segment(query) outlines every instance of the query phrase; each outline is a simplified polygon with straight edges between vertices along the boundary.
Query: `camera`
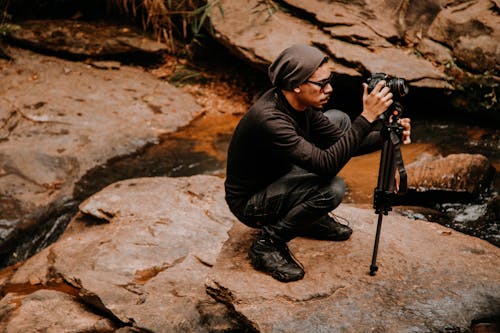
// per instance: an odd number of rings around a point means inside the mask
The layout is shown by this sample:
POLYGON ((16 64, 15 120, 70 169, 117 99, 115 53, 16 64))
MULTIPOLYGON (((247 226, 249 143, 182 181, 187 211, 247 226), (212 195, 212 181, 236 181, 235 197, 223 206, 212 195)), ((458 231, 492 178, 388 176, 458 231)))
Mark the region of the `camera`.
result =
POLYGON ((366 80, 368 87, 368 92, 370 92, 374 89, 378 82, 385 81, 385 86, 389 87, 390 91, 393 95, 394 102, 383 114, 379 116, 379 119, 385 122, 389 122, 391 117, 395 120, 402 116, 403 110, 402 104, 398 102, 398 99, 408 94, 409 92, 409 87, 405 80, 401 78, 393 77, 387 74, 383 73, 374 73, 366 80))
POLYGON ((367 80, 368 88, 368 92, 371 92, 377 84, 378 82, 383 81, 387 82, 386 83, 385 87, 389 87, 392 94, 395 99, 405 96, 409 93, 409 87, 404 79, 395 77, 392 77, 387 74, 383 73, 373 73, 367 80))

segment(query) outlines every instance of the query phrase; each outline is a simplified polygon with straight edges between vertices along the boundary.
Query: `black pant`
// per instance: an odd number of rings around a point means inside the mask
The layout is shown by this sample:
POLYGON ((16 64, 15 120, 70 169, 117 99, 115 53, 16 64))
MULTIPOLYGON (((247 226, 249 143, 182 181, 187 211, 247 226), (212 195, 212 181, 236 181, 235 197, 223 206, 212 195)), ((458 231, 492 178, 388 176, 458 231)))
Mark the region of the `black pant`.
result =
MULTIPOLYGON (((345 194, 345 184, 342 179, 336 176, 330 179, 322 178, 298 167, 294 167, 290 172, 273 182, 265 189, 253 195, 248 201, 241 217, 242 222, 251 227, 261 228, 269 235, 283 242, 287 242, 299 235, 318 219, 336 208, 341 202, 345 194)), ((324 113, 333 122, 346 132, 350 127, 350 119, 345 113, 335 110, 330 110, 324 113)))

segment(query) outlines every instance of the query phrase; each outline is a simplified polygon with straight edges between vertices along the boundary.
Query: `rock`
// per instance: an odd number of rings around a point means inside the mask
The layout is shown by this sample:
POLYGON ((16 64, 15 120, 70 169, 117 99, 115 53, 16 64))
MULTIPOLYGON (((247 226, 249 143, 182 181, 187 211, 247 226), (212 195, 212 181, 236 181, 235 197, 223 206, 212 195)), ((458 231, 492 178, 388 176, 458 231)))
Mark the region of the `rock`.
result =
POLYGON ((4 49, 3 44, 1 40, 0 41, 0 58, 2 58, 8 60, 13 60, 12 58, 6 50, 5 52, 5 47, 4 49))
MULTIPOLYGON (((189 94, 185 93, 141 69, 126 66, 110 71, 101 70, 85 64, 44 56, 12 47, 10 52, 16 60, 1 69, 2 81, 0 88, 0 119, 4 122, 0 130, 0 200, 2 207, 0 214, 0 266, 27 258, 32 252, 29 247, 44 247, 57 232, 57 224, 67 223, 68 217, 63 215, 74 209, 78 201, 92 193, 88 182, 97 181, 84 176, 97 167, 103 167, 107 161, 134 153, 148 145, 158 143, 161 136, 189 123, 202 109, 189 94), (28 237, 31 243, 25 249, 20 237, 28 237), (48 233, 47 238, 36 240, 40 235, 48 233), (44 228, 35 232, 35 228, 44 228)), ((100 180, 105 187, 111 180, 100 180)), ((117 170, 108 170, 107 174, 115 174, 117 170)))
MULTIPOLYGON (((39 281, 39 288, 51 288, 55 286, 68 284, 78 291, 78 301, 119 322, 121 326, 130 326, 145 332, 206 332, 230 325, 223 307, 214 303, 205 292, 204 282, 207 274, 215 262, 220 250, 235 219, 225 205, 222 180, 213 176, 196 176, 189 178, 145 178, 128 180, 111 185, 80 204, 81 214, 72 221, 63 235, 57 242, 31 258, 18 269, 4 286, 3 290, 13 290, 32 281, 39 281)), ((62 318, 60 311, 53 311, 49 318, 60 323, 62 332, 74 327, 62 318)), ((18 316, 9 316, 1 321, 10 325, 18 316)), ((48 302, 45 294, 40 301, 48 302)), ((9 292, 6 297, 12 296, 9 292)))
POLYGON ((114 61, 91 61, 87 63, 96 68, 103 69, 110 69, 115 70, 120 68, 121 64, 120 62, 114 61))
POLYGON ((301 43, 317 45, 330 55, 336 72, 353 76, 359 76, 367 72, 383 72, 405 78, 417 86, 421 85, 442 88, 449 87, 443 73, 429 62, 417 56, 411 48, 404 48, 398 45, 392 45, 391 40, 400 38, 397 27, 394 23, 394 6, 389 10, 376 4, 372 6, 356 2, 347 5, 342 2, 287 1, 292 5, 316 18, 320 23, 302 20, 291 12, 277 10, 271 14, 266 9, 266 4, 258 1, 222 1, 224 16, 214 10, 211 16, 216 38, 234 52, 247 60, 263 67, 268 64, 286 47, 292 44, 301 43))
MULTIPOLYGON (((493 120, 497 119, 498 102, 495 97, 500 94, 497 81, 500 59, 500 50, 497 46, 500 33, 498 15, 498 2, 488 0, 468 1, 423 0, 418 2, 402 1, 356 1, 288 0, 276 2, 266 1, 222 0, 220 4, 224 11, 213 10, 210 15, 215 38, 230 51, 263 71, 283 49, 293 44, 302 43, 317 46, 330 56, 332 68, 347 82, 358 85, 369 72, 384 72, 397 77, 405 78, 410 84, 414 103, 438 97, 436 104, 442 103, 457 111, 475 112, 493 120)), ((352 92, 351 98, 360 98, 352 92)))
POLYGON ((432 221, 438 222, 446 226, 462 232, 488 241, 496 246, 500 246, 500 231, 498 227, 498 220, 495 204, 497 195, 493 181, 496 174, 496 170, 487 158, 480 154, 467 154, 452 154, 445 157, 422 154, 420 158, 406 167, 408 178, 408 190, 403 196, 396 196, 396 204, 401 205, 417 205, 437 209, 448 217, 447 219, 440 219, 436 216, 432 221))
POLYGON ((471 196, 476 197, 490 188, 495 170, 490 162, 485 156, 478 154, 452 154, 445 157, 440 157, 428 159, 423 159, 409 164, 406 168, 408 175, 408 185, 409 189, 417 192, 426 192, 439 191, 443 201, 446 201, 446 194, 441 192, 467 193, 471 196))
POLYGON ((334 213, 349 219, 354 235, 347 242, 331 242, 297 238, 290 243, 291 249, 305 267, 306 275, 303 280, 285 284, 253 269, 247 259, 247 250, 255 231, 236 221, 224 201, 223 179, 213 176, 194 176, 181 178, 162 177, 131 179, 110 185, 81 204, 79 216, 75 217, 59 240, 26 261, 0 273, 3 298, 0 302, 0 327, 13 327, 29 309, 33 318, 45 317, 52 322, 57 322, 59 331, 69 331, 73 328, 64 315, 64 308, 70 311, 70 318, 89 326, 111 322, 121 328, 117 332, 332 332, 338 331, 353 332, 436 332, 451 327, 464 332, 474 319, 485 318, 500 312, 500 271, 494 268, 499 266, 500 249, 480 240, 430 222, 412 220, 392 213, 384 219, 378 256, 379 271, 373 277, 368 275, 377 218, 373 211, 342 204, 334 213), (53 304, 50 315, 40 307, 31 306, 33 298, 40 304, 53 304), (79 308, 85 312, 69 310, 79 308))
POLYGON ((500 50, 498 47, 498 40, 500 40, 500 20, 498 16, 498 4, 492 1, 484 0, 478 1, 459 3, 452 3, 446 6, 442 9, 428 28, 428 37, 440 43, 448 46, 452 52, 454 57, 466 68, 474 72, 483 72, 489 70, 500 70, 500 50))
POLYGON ((9 322, 4 322, 0 323, 0 329, 6 333, 29 332, 85 332, 108 333, 114 332, 117 328, 115 324, 109 319, 88 311, 85 305, 75 300, 75 297, 62 292, 47 290, 40 290, 23 297, 13 294, 9 294, 0 301, 0 318, 10 318, 9 322))
POLYGON ((77 58, 107 58, 126 55, 148 57, 152 59, 160 53, 167 51, 166 45, 151 39, 132 27, 123 25, 115 25, 103 22, 93 22, 69 20, 31 20, 17 23, 20 28, 12 31, 10 35, 10 42, 15 44, 45 52, 77 58))
POLYGON ((428 38, 423 38, 416 47, 416 50, 421 53, 424 57, 433 59, 437 62, 443 64, 450 63, 454 60, 450 49, 428 38))
POLYGON ((348 219, 354 231, 351 240, 336 243, 298 238, 290 242, 290 248, 297 258, 305 267, 306 274, 303 280, 290 283, 281 283, 265 274, 252 269, 246 256, 253 231, 239 223, 235 224, 207 281, 208 292, 235 312, 254 332, 443 332, 452 328, 459 333, 468 330, 473 320, 495 315, 500 312, 500 272, 497 268, 500 263, 500 250, 487 242, 459 233, 433 223, 409 220, 400 216, 391 215, 384 217, 378 256, 379 270, 375 276, 368 276, 377 218, 372 211, 342 205, 334 212, 348 219))

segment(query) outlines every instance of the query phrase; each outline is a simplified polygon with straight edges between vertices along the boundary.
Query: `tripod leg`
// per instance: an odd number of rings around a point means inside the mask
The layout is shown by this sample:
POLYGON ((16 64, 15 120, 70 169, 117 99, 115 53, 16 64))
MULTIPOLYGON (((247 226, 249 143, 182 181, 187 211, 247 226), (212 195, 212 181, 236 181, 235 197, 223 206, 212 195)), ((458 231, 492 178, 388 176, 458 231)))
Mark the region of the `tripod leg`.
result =
POLYGON ((377 255, 378 251, 378 247, 380 238, 380 235, 382 223, 383 213, 379 213, 378 218, 376 234, 373 252, 371 265, 370 266, 370 275, 373 276, 375 275, 377 270, 378 270, 378 266, 376 264, 377 255))

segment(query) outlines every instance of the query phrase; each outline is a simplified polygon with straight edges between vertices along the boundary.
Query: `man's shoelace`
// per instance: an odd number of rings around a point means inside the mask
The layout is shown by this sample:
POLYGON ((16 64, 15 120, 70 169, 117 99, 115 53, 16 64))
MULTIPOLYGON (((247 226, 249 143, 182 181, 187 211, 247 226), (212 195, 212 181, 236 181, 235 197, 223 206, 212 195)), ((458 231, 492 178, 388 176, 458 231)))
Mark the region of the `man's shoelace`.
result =
POLYGON ((304 267, 302 264, 289 249, 287 245, 285 244, 282 245, 284 246, 280 249, 282 253, 290 259, 294 261, 301 269, 304 269, 304 267))
POLYGON ((351 225, 350 224, 349 220, 341 216, 337 215, 332 212, 331 211, 328 215, 338 223, 347 226, 351 225), (343 222, 339 222, 340 219, 343 222))

